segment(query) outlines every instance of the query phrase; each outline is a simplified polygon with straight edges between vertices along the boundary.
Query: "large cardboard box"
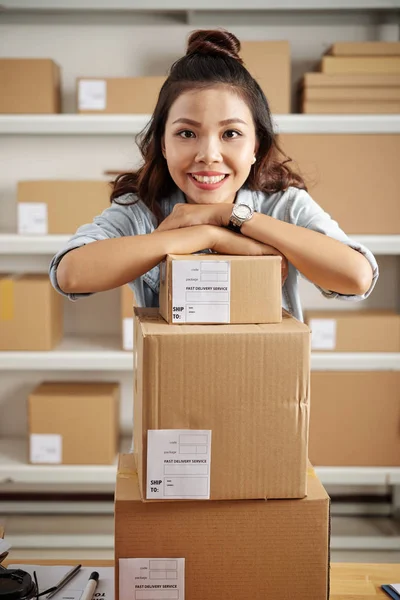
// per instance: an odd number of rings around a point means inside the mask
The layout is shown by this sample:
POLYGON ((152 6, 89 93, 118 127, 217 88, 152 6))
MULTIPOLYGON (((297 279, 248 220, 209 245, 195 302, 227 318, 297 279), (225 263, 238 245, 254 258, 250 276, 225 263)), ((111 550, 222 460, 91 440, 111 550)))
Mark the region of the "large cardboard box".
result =
POLYGON ((167 255, 160 268, 160 291, 159 295, 160 313, 168 323, 273 323, 282 321, 282 303, 281 256, 236 256, 199 254, 197 255, 167 255))
POLYGON ((301 107, 301 112, 307 114, 395 114, 400 113, 400 99, 398 100, 390 101, 383 98, 376 101, 368 101, 362 102, 355 99, 352 101, 311 101, 303 101, 301 107))
POLYGON ((373 74, 375 73, 400 74, 400 56, 364 56, 360 57, 346 56, 323 56, 320 67, 321 72, 328 74, 343 74, 348 73, 373 74))
POLYGON ((291 113, 291 64, 290 45, 288 41, 243 41, 241 44, 241 50, 240 55, 244 62, 244 64, 251 74, 258 82, 268 100, 271 112, 276 114, 283 113, 291 113))
POLYGON ((370 41, 362 42, 336 42, 330 47, 326 53, 327 55, 336 56, 393 56, 400 55, 400 42, 370 41))
POLYGON ((52 59, 42 59, 0 58, 0 113, 19 114, 38 114, 61 113, 60 69, 52 59))
POLYGON ((128 284, 121 287, 121 331, 122 347, 124 350, 131 351, 133 350, 133 307, 137 305, 134 293, 128 284))
POLYGON ((41 350, 45 351, 53 349, 61 340, 63 333, 63 298, 53 288, 47 275, 0 275, 0 351, 17 350, 41 350))
POLYGON ((391 310, 341 310, 319 311, 306 310, 304 317, 305 321, 311 330, 311 349, 317 351, 354 352, 400 352, 400 315, 391 310))
POLYGON ((400 87, 400 74, 328 74, 316 72, 305 73, 301 81, 301 86, 309 88, 330 88, 343 87, 358 88, 362 87, 378 89, 379 90, 386 87, 400 87))
POLYGON ((307 475, 308 496, 300 500, 266 500, 148 503, 141 502, 138 480, 132 455, 120 455, 115 496, 115 566, 116 600, 128 600, 132 598, 183 598, 182 586, 179 590, 179 559, 183 559, 185 598, 197 600, 287 599, 293 597, 293 589, 297 600, 326 600, 329 596, 329 562, 330 514, 329 497, 310 466, 307 475), (134 569, 141 566, 140 577, 135 577, 134 569))
POLYGON ((117 78, 81 78, 77 80, 77 112, 83 114, 96 113, 113 114, 129 114, 133 113, 142 114, 152 113, 156 105, 161 88, 166 79, 166 76, 149 76, 145 77, 117 78))
POLYGON ((207 489, 197 496, 207 498, 209 489, 211 499, 277 498, 298 498, 306 495, 306 475, 309 403, 310 337, 309 327, 284 313, 282 323, 250 325, 168 325, 155 309, 135 309, 134 360, 135 364, 134 447, 143 499, 180 497, 180 486, 200 484, 194 477, 205 475, 202 482, 207 489), (156 430, 151 435, 152 448, 150 454, 151 464, 156 457, 161 477, 147 477, 149 430, 156 430), (158 449, 156 442, 162 443, 164 434, 159 430, 173 430, 169 435, 179 442, 169 441, 163 457, 156 456, 158 449), (159 479, 164 495, 153 493, 151 480, 159 479), (185 483, 176 479, 189 476, 185 483), (211 453, 207 447, 211 436, 211 453))
POLYGON ((350 134, 281 134, 279 138, 284 150, 298 166, 306 180, 311 195, 339 224, 347 234, 399 234, 400 204, 398 200, 398 191, 400 187, 400 170, 397 165, 397 158, 400 154, 400 135, 372 134, 355 135, 350 134), (379 210, 372 210, 379 202, 379 210))
POLYGON ((311 379, 312 406, 310 428, 310 459, 314 464, 322 466, 400 466, 400 404, 399 400, 400 380, 400 373, 388 371, 351 371, 331 372, 313 371, 311 379))
POLYGON ((50 234, 73 234, 80 225, 92 222, 93 218, 98 215, 110 205, 110 197, 111 189, 109 183, 104 181, 76 180, 27 180, 18 182, 17 192, 18 226, 18 233, 43 235, 50 234))
POLYGON ((67 382, 44 382, 33 390, 28 399, 29 457, 30 463, 49 464, 113 464, 118 451, 118 423, 119 383, 67 382))

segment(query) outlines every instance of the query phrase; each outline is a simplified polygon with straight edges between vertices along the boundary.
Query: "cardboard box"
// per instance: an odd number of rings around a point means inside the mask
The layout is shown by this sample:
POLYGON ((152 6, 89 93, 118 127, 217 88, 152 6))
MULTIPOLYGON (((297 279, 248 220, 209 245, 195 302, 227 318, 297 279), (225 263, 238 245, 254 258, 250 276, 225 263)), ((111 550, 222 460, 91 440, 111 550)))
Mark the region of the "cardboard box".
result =
POLYGON ((198 255, 167 255, 160 268, 160 291, 159 295, 160 313, 168 323, 276 323, 282 320, 281 256, 239 256, 196 254, 198 255))
POLYGON ((47 351, 52 349, 61 341, 63 334, 63 297, 55 291, 50 282, 48 275, 0 275, 0 351, 21 350, 40 350, 47 351))
MULTIPOLYGON (((176 559, 184 559, 185 598, 192 600, 209 600, 276 599, 292 597, 294 588, 297 600, 320 600, 329 598, 330 500, 312 468, 308 469, 307 480, 308 496, 300 500, 255 500, 231 501, 142 503, 132 455, 120 455, 115 498, 115 564, 116 600, 127 600, 133 596, 137 598, 153 598, 146 589, 147 585, 177 585, 176 559), (135 580, 131 562, 125 559, 147 559, 147 573, 142 571, 143 577, 135 580), (147 574, 149 567, 170 567, 166 573, 167 582, 160 581, 160 570, 156 581, 147 574), (165 559, 162 563, 151 559, 165 559)), ((172 588, 174 595, 169 597, 178 598, 178 590, 172 588)))
POLYGON ((161 87, 166 80, 166 76, 150 76, 146 77, 116 78, 81 78, 77 80, 77 112, 83 114, 97 113, 112 114, 129 114, 133 113, 142 114, 152 113, 156 105, 161 87))
POLYGON ((347 234, 399 234, 400 204, 398 200, 398 191, 400 187, 400 169, 396 168, 397 162, 396 157, 400 155, 400 135, 392 134, 283 134, 278 137, 284 151, 293 159, 293 168, 297 164, 306 180, 311 195, 339 224, 347 234), (367 210, 366 208, 375 206, 379 197, 379 211, 367 210), (354 176, 357 172, 356 182, 354 176))
POLYGON ((131 351, 133 350, 133 307, 137 305, 133 290, 127 285, 121 286, 121 319, 122 341, 122 347, 124 350, 131 351))
POLYGON ((396 87, 385 87, 381 88, 375 87, 332 87, 305 87, 303 91, 303 101, 309 101, 322 103, 327 102, 332 104, 347 103, 357 104, 358 102, 375 104, 378 101, 381 105, 385 102, 391 103, 396 101, 400 103, 400 85, 396 87))
POLYGON ((380 466, 385 467, 400 466, 400 404, 399 400, 400 380, 400 372, 390 371, 327 372, 313 371, 311 378, 311 388, 312 406, 310 428, 310 458, 314 464, 322 466, 380 466))
POLYGON ((321 72, 328 74, 356 73, 367 74, 379 73, 396 74, 400 74, 400 56, 377 56, 349 57, 323 56, 320 67, 321 72))
POLYGON ((92 222, 93 218, 98 215, 110 205, 111 188, 108 182, 103 181, 73 180, 28 180, 18 182, 17 192, 18 224, 18 233, 43 235, 52 234, 73 234, 80 225, 92 222))
POLYGON ((245 66, 251 74, 258 82, 267 98, 271 112, 275 114, 286 113, 291 113, 291 62, 290 45, 288 41, 242 41, 240 55, 244 62, 245 66))
POLYGON ((379 100, 375 102, 371 101, 367 101, 363 102, 354 100, 354 102, 337 101, 333 102, 323 101, 306 101, 301 104, 301 112, 305 114, 396 114, 400 112, 400 100, 394 101, 379 100))
POLYGON ((370 41, 366 42, 336 42, 330 47, 326 53, 327 55, 336 56, 393 56, 400 55, 400 42, 370 41))
POLYGON ((0 58, 0 113, 17 114, 52 114, 61 112, 60 69, 58 65, 50 59, 40 59, 0 58))
POLYGON ((28 403, 29 441, 29 459, 32 464, 113 464, 118 451, 118 421, 119 383, 65 382, 45 382, 36 387, 29 396, 28 403))
MULTIPOLYGON (((154 309, 135 308, 135 360, 134 447, 143 499, 154 498, 147 491, 154 476, 147 483, 148 430, 157 430, 155 436, 160 438, 159 430, 173 430, 183 447, 171 447, 171 458, 177 466, 172 468, 161 464, 163 484, 167 498, 176 498, 177 480, 165 475, 183 475, 180 463, 184 462, 186 435, 198 435, 197 431, 206 432, 200 445, 189 451, 195 456, 189 468, 197 474, 206 475, 205 487, 210 482, 210 499, 279 498, 303 497, 306 493, 306 472, 309 406, 310 334, 308 327, 284 312, 282 323, 253 325, 168 325, 154 309), (204 465, 210 469, 205 473, 193 463, 204 460, 196 454, 204 453, 211 434, 211 460, 204 465), (179 437, 182 429, 184 440, 179 437)), ((208 497, 207 490, 201 496, 208 497)))
POLYGON ((313 87, 327 87, 331 88, 340 87, 349 87, 354 88, 361 87, 376 88, 380 89, 386 87, 400 87, 400 75, 396 74, 328 74, 316 72, 310 72, 304 74, 300 85, 308 88, 313 87))
POLYGON ((311 330, 311 349, 317 351, 354 352, 400 352, 400 315, 388 310, 368 310, 354 311, 345 310, 327 311, 306 311, 304 317, 305 321, 311 330))

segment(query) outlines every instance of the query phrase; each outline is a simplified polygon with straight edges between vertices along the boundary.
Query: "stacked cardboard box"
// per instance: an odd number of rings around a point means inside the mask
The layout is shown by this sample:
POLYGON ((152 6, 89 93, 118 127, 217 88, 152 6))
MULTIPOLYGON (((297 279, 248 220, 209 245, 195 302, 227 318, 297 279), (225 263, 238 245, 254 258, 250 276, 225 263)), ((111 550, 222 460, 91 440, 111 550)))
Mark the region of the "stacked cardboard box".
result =
POLYGON ((306 113, 342 114, 346 113, 367 114, 375 113, 379 114, 400 112, 400 42, 338 42, 333 45, 322 59, 320 66, 320 73, 306 73, 301 83, 301 112, 306 113))
MULTIPOLYGON (((224 290, 232 309, 240 296, 246 302, 247 291, 254 304, 279 304, 279 316, 274 323, 230 323, 230 315, 237 315, 236 309, 220 312, 209 292, 221 292, 211 289, 234 281, 237 265, 233 257, 168 257, 161 271, 167 274, 178 264, 176 276, 165 276, 160 293, 170 300, 194 286, 197 296, 187 300, 188 306, 180 313, 189 317, 182 324, 168 323, 156 309, 134 308, 134 361, 134 455, 120 455, 115 500, 115 535, 116 599, 157 597, 186 598, 192 600, 287 597, 287 588, 296 585, 296 597, 309 600, 327 598, 329 594, 329 499, 307 459, 309 410, 310 334, 308 327, 281 310, 280 295, 274 294, 265 302, 265 291, 258 278, 253 277, 245 281, 248 291, 235 284, 224 290), (208 278, 211 271, 218 275, 202 289, 202 261, 208 278), (203 301, 209 310, 192 313, 193 305, 203 301), (228 276, 222 283, 219 277, 228 263, 228 276), (187 269, 181 270, 180 262, 188 262, 187 269)), ((272 288, 282 283, 278 257, 246 257, 248 270, 263 268, 272 288)), ((165 313, 170 320, 174 311, 165 313)))

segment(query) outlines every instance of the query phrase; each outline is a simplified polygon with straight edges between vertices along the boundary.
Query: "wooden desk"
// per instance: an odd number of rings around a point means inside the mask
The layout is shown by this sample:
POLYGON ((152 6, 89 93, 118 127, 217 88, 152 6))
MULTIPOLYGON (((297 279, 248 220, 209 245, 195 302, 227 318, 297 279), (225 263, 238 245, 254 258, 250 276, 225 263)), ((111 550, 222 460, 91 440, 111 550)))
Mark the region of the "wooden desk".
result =
MULTIPOLYGON (((389 600, 389 596, 380 589, 380 584, 391 583, 400 583, 400 564, 379 564, 357 563, 331 563, 331 591, 330 600, 374 600, 378 598, 389 600)), ((78 561, 66 560, 32 560, 13 559, 4 561, 3 565, 7 567, 7 563, 44 564, 52 565, 56 564, 75 565, 78 561)), ((83 566, 113 566, 113 560, 84 560, 80 561, 83 566)))

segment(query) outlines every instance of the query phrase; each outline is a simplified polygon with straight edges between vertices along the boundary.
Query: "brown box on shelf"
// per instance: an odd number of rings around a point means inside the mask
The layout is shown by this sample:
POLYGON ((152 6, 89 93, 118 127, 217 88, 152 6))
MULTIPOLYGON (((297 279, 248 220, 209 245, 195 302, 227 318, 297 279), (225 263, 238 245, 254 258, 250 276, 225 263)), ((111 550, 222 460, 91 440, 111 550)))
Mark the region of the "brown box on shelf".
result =
POLYGON ((400 379, 400 372, 388 371, 313 371, 311 376, 312 406, 310 428, 310 439, 309 454, 313 464, 321 466, 400 466, 400 405, 399 401, 400 379))
POLYGON ((336 42, 330 47, 326 53, 326 55, 337 56, 396 56, 400 55, 400 42, 370 41, 363 42, 336 42))
POLYGON ((350 73, 370 74, 378 73, 386 74, 400 74, 400 56, 364 56, 360 57, 336 56, 324 56, 321 61, 320 69, 322 73, 331 74, 340 74, 350 73))
POLYGON ((240 55, 243 60, 246 67, 259 84, 267 98, 272 114, 291 113, 291 64, 290 45, 289 41, 243 41, 241 44, 241 50, 240 55))
POLYGON ((119 383, 83 382, 45 382, 36 387, 29 396, 28 403, 29 451, 29 459, 32 464, 113 464, 118 451, 118 425, 119 383))
POLYGON ((27 350, 47 351, 54 348, 61 340, 63 333, 63 297, 54 290, 47 275, 0 275, 0 351, 27 350))
POLYGON ((326 101, 303 101, 301 107, 301 112, 305 114, 396 114, 400 112, 400 99, 398 100, 390 101, 386 100, 368 101, 363 102, 355 100, 353 101, 336 101, 332 102, 326 101))
POLYGON ((124 350, 131 351, 133 350, 133 307, 137 305, 133 290, 127 285, 121 286, 121 319, 122 341, 122 347, 124 350))
POLYGON ((305 321, 311 330, 311 349, 317 351, 354 352, 400 352, 400 315, 388 310, 345 310, 327 311, 323 310, 313 311, 307 310, 305 314, 305 321))
POLYGON ((310 336, 309 327, 284 313, 282 323, 251 325, 171 325, 166 323, 156 309, 135 309, 134 340, 135 361, 134 447, 143 499, 155 498, 150 489, 153 476, 147 478, 148 456, 153 466, 160 436, 158 430, 173 430, 183 448, 169 444, 171 449, 157 466, 161 468, 164 496, 172 499, 179 496, 176 479, 163 475, 181 475, 186 440, 179 437, 204 432, 200 450, 195 444, 195 452, 205 454, 207 441, 211 435, 211 457, 208 465, 194 464, 207 462, 198 454, 189 460, 191 470, 207 469, 199 497, 215 499, 273 498, 300 498, 306 494, 306 473, 309 406, 310 336), (154 445, 148 450, 148 430, 156 430, 151 434, 154 445))
POLYGON ((300 86, 308 89, 313 88, 331 88, 333 89, 337 87, 342 88, 365 88, 380 89, 385 88, 400 87, 400 74, 328 74, 316 72, 309 72, 304 74, 300 86))
POLYGON ((166 257, 160 268, 160 292, 159 297, 160 313, 168 323, 184 324, 215 323, 276 323, 282 320, 281 256, 235 256, 208 254, 186 255, 171 255, 166 257))
MULTIPOLYGON (((175 559, 174 570, 164 585, 180 585, 176 559, 184 559, 184 573, 185 597, 195 600, 215 598, 219 600, 265 599, 289 598, 288 588, 295 584, 297 600, 327 600, 329 591, 330 500, 312 468, 308 467, 307 478, 308 496, 300 500, 259 500, 191 502, 145 503, 141 501, 138 480, 132 455, 120 455, 115 497, 115 569, 116 599, 127 600, 148 585, 163 585, 160 580, 154 582, 147 568, 145 579, 135 578, 134 569, 141 566, 130 559, 175 559), (238 570, 233 565, 241 565, 238 570)), ((175 587, 174 598, 179 596, 175 587)))
POLYGON ((61 112, 60 68, 52 59, 44 59, 0 58, 0 113, 13 114, 52 114, 61 112))
POLYGON ((18 182, 17 193, 18 225, 18 233, 43 235, 50 234, 73 234, 80 225, 92 222, 93 218, 98 215, 110 205, 110 198, 111 188, 108 182, 103 181, 77 180, 28 180, 18 182))
POLYGON ((400 77, 399 80, 399 85, 390 87, 369 87, 365 86, 351 87, 332 87, 305 87, 303 90, 303 102, 313 102, 321 104, 325 103, 337 105, 343 103, 347 105, 351 103, 356 105, 358 102, 365 103, 380 103, 380 104, 396 102, 400 103, 400 77))
POLYGON ((145 114, 152 113, 155 107, 161 87, 166 79, 166 76, 150 76, 146 77, 116 78, 78 78, 77 83, 77 112, 83 114, 98 113, 111 114, 145 114))
POLYGON ((281 134, 279 139, 284 151, 289 155, 305 177, 311 195, 339 224, 347 234, 399 234, 400 204, 397 199, 400 186, 400 171, 397 167, 397 158, 400 154, 400 134, 281 134), (365 208, 375 206, 379 197, 379 211, 368 210, 365 208), (355 185, 354 176, 357 171, 357 180, 355 185))

